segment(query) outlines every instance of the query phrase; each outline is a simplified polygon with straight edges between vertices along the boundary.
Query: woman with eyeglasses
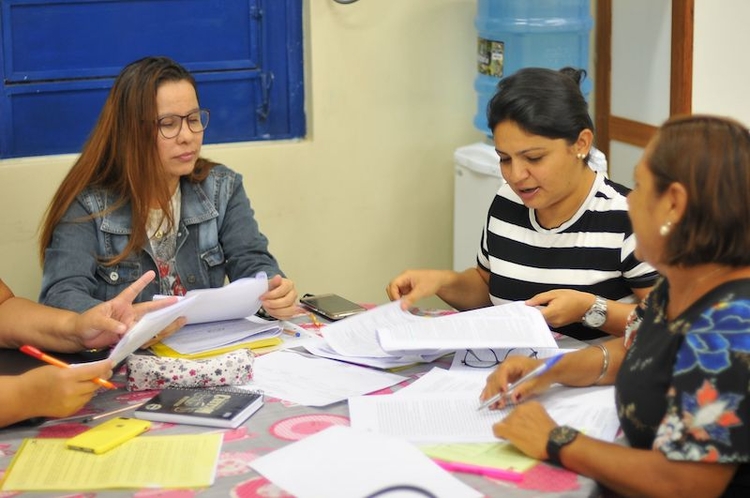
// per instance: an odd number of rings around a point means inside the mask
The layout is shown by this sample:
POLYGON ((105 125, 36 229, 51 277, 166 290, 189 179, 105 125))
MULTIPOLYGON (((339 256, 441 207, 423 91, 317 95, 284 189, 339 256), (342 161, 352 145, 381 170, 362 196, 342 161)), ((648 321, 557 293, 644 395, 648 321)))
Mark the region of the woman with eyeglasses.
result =
MULTIPOLYGON (((630 317, 625 337, 567 354, 555 366, 537 378, 521 384, 506 397, 518 404, 506 418, 494 425, 494 435, 507 440, 531 457, 550 460, 576 472, 593 478, 621 496, 710 497, 750 497, 750 130, 734 120, 709 116, 674 117, 662 125, 634 169, 634 188, 628 197, 628 210, 637 239, 636 255, 654 266, 663 277, 630 317), (581 434, 574 427, 558 426, 539 402, 526 401, 555 383, 571 386, 614 385, 618 417, 628 445, 606 442, 581 434)), ((538 366, 539 360, 511 356, 489 377, 481 399, 506 392, 507 386, 538 366)))
MULTIPOLYGON (((200 107, 195 78, 184 68, 167 57, 147 57, 127 65, 116 78, 96 124, 78 159, 58 189, 47 211, 41 231, 41 256, 44 268, 40 301, 47 305, 81 312, 114 297, 148 270, 155 270, 157 277, 138 297, 137 301, 149 301, 154 294, 183 295, 187 290, 221 287, 227 278, 231 281, 265 272, 269 279, 269 290, 260 298, 267 314, 281 319, 290 317, 296 309, 297 294, 293 282, 285 277, 268 248, 268 240, 260 231, 239 174, 200 155, 204 132, 209 122, 209 111, 200 107)), ((174 323, 171 332, 182 324, 174 323)))

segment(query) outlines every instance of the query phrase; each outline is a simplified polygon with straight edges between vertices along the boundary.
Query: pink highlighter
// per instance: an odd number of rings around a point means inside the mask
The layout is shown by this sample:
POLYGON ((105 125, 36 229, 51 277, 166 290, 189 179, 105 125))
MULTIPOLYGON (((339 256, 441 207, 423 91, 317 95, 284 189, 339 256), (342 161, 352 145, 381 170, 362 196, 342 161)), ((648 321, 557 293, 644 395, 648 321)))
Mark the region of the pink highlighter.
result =
POLYGON ((519 472, 464 463, 458 462, 451 462, 435 459, 433 459, 437 465, 445 470, 453 472, 458 472, 475 474, 508 481, 519 482, 523 480, 523 474, 519 472))

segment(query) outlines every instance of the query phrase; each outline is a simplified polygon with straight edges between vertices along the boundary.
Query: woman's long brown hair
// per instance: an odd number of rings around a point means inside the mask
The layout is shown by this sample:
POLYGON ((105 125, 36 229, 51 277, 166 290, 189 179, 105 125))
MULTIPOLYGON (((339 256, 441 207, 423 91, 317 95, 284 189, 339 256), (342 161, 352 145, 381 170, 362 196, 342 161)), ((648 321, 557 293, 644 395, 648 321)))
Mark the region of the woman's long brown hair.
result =
MULTIPOLYGON (((83 148, 80 156, 59 187, 46 211, 40 233, 40 259, 44 263, 45 251, 51 242, 54 230, 78 195, 87 187, 105 188, 118 199, 115 204, 91 216, 96 218, 131 202, 131 235, 123 252, 105 263, 116 264, 132 253, 141 249, 147 239, 146 228, 150 207, 159 206, 165 214, 171 227, 175 224, 170 205, 170 192, 157 150, 157 117, 156 94, 160 85, 166 82, 189 81, 197 91, 195 79, 185 68, 167 57, 147 57, 127 65, 115 80, 95 126, 83 148)), ((205 179, 214 163, 200 157, 188 179, 192 182, 199 182, 205 179)))

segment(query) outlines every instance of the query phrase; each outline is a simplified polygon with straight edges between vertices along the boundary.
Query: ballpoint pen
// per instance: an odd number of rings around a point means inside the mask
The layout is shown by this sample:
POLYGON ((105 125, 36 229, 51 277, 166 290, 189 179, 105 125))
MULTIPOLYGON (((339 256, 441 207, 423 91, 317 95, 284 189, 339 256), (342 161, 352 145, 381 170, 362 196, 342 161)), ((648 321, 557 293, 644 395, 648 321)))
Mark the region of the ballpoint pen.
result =
POLYGON ((540 365, 510 385, 506 390, 491 397, 482 403, 480 405, 476 410, 481 410, 488 407, 508 395, 521 384, 544 373, 560 360, 565 354, 559 354, 555 356, 547 359, 540 365))
MULTIPOLYGON (((30 345, 24 345, 19 348, 23 353, 55 366, 62 368, 71 368, 71 365, 49 355, 30 345)), ((98 377, 94 377, 91 381, 103 387, 110 389, 118 389, 115 385, 108 381, 98 377)))
POLYGON ((523 474, 519 472, 490 467, 476 465, 458 462, 451 462, 435 459, 433 459, 437 465, 447 471, 467 473, 475 474, 493 478, 516 482, 523 480, 523 474))
POLYGON ((75 415, 67 417, 46 419, 39 425, 43 427, 53 426, 58 424, 74 422, 84 424, 117 414, 130 410, 134 410, 147 403, 143 401, 107 411, 96 413, 90 413, 75 415))

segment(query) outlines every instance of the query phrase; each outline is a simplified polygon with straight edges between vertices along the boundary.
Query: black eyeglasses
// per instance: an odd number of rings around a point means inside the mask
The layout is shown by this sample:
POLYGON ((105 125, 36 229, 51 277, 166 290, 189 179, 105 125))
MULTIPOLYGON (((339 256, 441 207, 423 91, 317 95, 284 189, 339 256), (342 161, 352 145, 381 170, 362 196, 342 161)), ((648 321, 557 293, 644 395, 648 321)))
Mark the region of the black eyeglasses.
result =
POLYGON ((531 348, 511 348, 506 350, 497 350, 501 353, 500 357, 494 349, 481 349, 479 350, 467 349, 461 362, 465 366, 473 368, 491 368, 503 362, 510 356, 526 356, 532 358, 538 358, 538 352, 531 348))
POLYGON ((181 131, 183 122, 186 121, 189 129, 194 133, 198 133, 202 132, 207 128, 209 120, 209 109, 201 109, 184 116, 178 115, 169 115, 161 117, 157 121, 158 127, 161 134, 165 139, 169 139, 177 137, 181 131))

